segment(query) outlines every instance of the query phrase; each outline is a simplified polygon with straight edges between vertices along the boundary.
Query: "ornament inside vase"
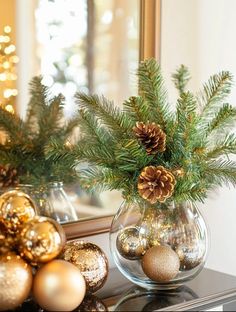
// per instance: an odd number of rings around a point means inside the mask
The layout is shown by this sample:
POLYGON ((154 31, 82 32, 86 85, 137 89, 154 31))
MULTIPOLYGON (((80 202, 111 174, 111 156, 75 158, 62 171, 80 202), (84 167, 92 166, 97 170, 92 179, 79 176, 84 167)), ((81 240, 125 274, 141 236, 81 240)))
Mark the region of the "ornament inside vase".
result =
POLYGON ((169 289, 178 287, 198 274, 204 266, 206 260, 208 247, 208 236, 207 227, 203 218, 198 209, 190 202, 186 202, 179 204, 172 203, 168 204, 160 203, 154 206, 144 202, 133 202, 131 203, 124 203, 113 220, 110 233, 110 246, 114 260, 121 272, 129 279, 133 282, 142 287, 152 289, 169 289))

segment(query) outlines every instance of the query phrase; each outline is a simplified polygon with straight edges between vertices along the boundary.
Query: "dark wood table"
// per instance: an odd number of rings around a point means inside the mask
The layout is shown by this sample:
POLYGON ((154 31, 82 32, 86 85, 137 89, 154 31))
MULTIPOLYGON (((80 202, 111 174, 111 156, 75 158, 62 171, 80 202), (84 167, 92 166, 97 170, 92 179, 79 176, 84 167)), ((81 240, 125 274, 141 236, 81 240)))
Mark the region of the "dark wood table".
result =
MULTIPOLYGON (((108 280, 104 287, 100 290, 92 297, 88 298, 90 303, 93 302, 91 307, 86 303, 74 311, 106 311, 105 306, 108 311, 205 311, 209 310, 218 311, 236 311, 236 277, 208 269, 204 269, 195 279, 181 287, 173 291, 149 291, 136 286, 121 275, 117 269, 111 269, 108 280)), ((43 311, 32 300, 25 303, 22 307, 15 311, 33 312, 43 311)))

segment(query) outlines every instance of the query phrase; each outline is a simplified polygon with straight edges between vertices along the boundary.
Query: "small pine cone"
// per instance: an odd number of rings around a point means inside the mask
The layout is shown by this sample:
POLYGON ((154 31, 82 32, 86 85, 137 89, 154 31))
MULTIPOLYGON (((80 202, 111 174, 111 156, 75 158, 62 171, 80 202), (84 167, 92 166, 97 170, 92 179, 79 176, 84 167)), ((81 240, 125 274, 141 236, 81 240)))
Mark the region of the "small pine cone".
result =
POLYGON ((138 190, 141 197, 148 201, 152 204, 154 204, 158 201, 163 202, 173 194, 174 188, 176 182, 175 178, 171 172, 162 166, 149 166, 144 168, 140 175, 138 179, 138 190))
POLYGON ((16 169, 9 166, 8 165, 4 166, 0 165, 0 188, 5 188, 13 186, 13 187, 17 185, 19 183, 18 178, 18 174, 16 169))
POLYGON ((138 138, 145 147, 147 152, 147 154, 155 154, 159 152, 164 152, 166 148, 166 135, 163 131, 160 126, 154 123, 149 123, 145 124, 142 122, 137 122, 135 127, 133 129, 137 138, 138 138))

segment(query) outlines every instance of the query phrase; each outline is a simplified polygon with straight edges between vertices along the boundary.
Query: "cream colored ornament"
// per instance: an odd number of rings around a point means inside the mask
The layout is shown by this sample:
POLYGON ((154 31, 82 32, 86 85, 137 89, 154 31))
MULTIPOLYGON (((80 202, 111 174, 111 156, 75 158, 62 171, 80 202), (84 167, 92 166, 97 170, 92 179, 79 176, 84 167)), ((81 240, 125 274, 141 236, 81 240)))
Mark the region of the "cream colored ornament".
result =
POLYGON ((72 311, 78 307, 82 301, 85 295, 86 289, 86 284, 84 279, 82 275, 78 269, 72 264, 66 261, 62 260, 53 260, 42 267, 36 274, 34 279, 33 290, 34 295, 37 302, 42 308, 48 311, 72 311))
POLYGON ((32 284, 32 279, 33 281, 31 267, 19 256, 12 252, 8 252, 0 256, 0 311, 5 311, 14 309, 24 302, 24 301, 28 296, 30 292, 32 284))

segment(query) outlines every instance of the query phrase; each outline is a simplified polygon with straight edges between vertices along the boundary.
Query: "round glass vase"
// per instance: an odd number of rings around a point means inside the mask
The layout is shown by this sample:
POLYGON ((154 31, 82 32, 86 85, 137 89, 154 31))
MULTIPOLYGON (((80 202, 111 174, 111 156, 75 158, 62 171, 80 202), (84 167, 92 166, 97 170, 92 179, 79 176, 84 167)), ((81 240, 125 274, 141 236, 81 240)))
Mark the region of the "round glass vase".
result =
POLYGON ((78 220, 78 215, 77 217, 76 211, 69 199, 69 198, 64 190, 62 182, 52 182, 45 185, 38 185, 38 186, 23 184, 21 184, 16 188, 22 191, 29 195, 33 200, 37 206, 38 214, 44 216, 49 217, 55 220, 60 223, 72 222, 78 220))
MULTIPOLYGON (((169 204, 159 204, 154 206, 146 203, 132 202, 124 202, 113 219, 110 232, 110 246, 112 255, 115 263, 122 274, 134 283, 144 288, 151 289, 173 289, 194 278, 203 268, 207 257, 208 249, 208 230, 205 222, 197 207, 190 202, 184 202, 180 204, 176 204, 173 202, 169 204), (142 261, 143 257, 148 250, 155 246, 167 246, 171 248, 178 257, 180 262, 180 267, 173 279, 163 282, 150 279, 144 272, 142 265, 142 261)), ((165 270, 170 269, 166 266, 165 270)))

